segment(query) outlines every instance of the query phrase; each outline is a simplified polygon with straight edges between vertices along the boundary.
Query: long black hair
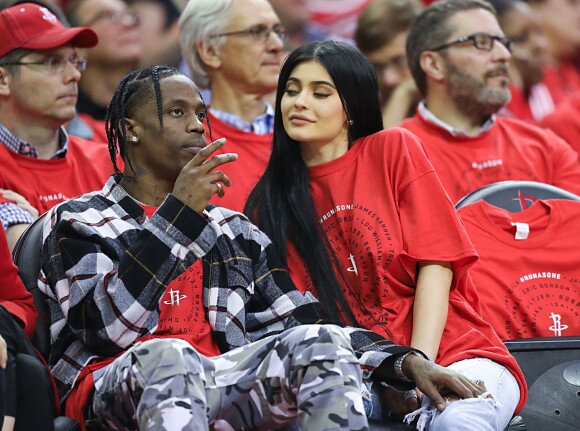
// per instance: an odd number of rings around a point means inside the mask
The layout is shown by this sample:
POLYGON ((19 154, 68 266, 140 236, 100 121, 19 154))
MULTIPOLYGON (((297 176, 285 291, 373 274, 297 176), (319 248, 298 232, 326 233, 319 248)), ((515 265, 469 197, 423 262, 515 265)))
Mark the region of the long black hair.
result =
MULTIPOLYGON (((122 79, 117 88, 107 109, 105 120, 105 125, 108 143, 109 154, 115 171, 115 176, 117 180, 124 174, 120 172, 116 162, 118 153, 134 172, 131 163, 127 156, 127 135, 126 118, 130 118, 135 114, 135 110, 148 101, 150 97, 155 96, 158 118, 161 129, 163 128, 162 97, 160 85, 160 79, 176 75, 185 75, 175 67, 160 65, 154 65, 141 68, 131 72, 122 79)), ((213 141, 206 108, 205 117, 207 118, 210 137, 213 141)))
MULTIPOLYGON (((307 267, 319 299, 331 318, 357 323, 336 274, 342 274, 340 267, 331 263, 336 260, 327 238, 320 225, 309 191, 309 178, 307 169, 299 150, 299 143, 288 136, 283 125, 281 110, 281 100, 291 73, 301 63, 315 61, 322 65, 330 75, 340 97, 350 125, 348 131, 349 144, 362 137, 378 132, 383 129, 376 74, 374 68, 364 55, 356 48, 343 42, 325 41, 305 45, 290 53, 281 70, 276 96, 273 149, 266 171, 250 195, 244 211, 271 239, 282 261, 287 264, 287 242, 291 241, 307 267)), ((344 285, 349 288, 345 277, 341 276, 344 285)))

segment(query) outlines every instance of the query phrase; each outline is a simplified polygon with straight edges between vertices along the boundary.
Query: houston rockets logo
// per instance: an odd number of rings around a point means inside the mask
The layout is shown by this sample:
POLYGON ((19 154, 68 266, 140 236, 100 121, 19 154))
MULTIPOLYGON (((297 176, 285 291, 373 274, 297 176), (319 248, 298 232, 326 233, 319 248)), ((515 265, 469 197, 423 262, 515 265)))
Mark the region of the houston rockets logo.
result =
POLYGON ((550 316, 550 317, 553 321, 553 325, 549 327, 549 330, 553 331, 555 336, 562 336, 562 331, 567 329, 569 325, 563 325, 561 322, 561 316, 552 312, 550 316))
POLYGON ((164 301, 164 305, 165 304, 173 306, 175 305, 179 306, 181 300, 186 298, 188 296, 184 295, 180 295, 180 291, 171 289, 168 293, 170 297, 170 299, 166 301, 164 301))
MULTIPOLYGON (((580 327, 577 322, 580 322, 580 298, 578 294, 580 286, 580 280, 563 273, 552 271, 538 271, 538 272, 521 275, 503 294, 503 304, 504 316, 501 320, 505 332, 502 336, 513 338, 541 337, 571 335, 578 333, 580 327)), ((499 318, 497 323, 501 324, 499 318)))
POLYGON ((518 196, 516 197, 511 200, 518 201, 520 205, 520 208, 522 211, 526 209, 530 206, 537 200, 535 197, 531 196, 527 196, 523 194, 522 194, 521 190, 518 190, 518 196))

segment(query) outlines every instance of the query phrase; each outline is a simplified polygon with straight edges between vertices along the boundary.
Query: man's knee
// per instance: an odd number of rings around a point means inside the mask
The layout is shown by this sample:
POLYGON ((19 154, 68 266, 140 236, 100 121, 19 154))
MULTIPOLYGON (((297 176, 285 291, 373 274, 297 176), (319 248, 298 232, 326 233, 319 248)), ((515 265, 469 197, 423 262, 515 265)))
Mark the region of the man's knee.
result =
POLYGON ((350 338, 341 328, 335 325, 305 325, 292 329, 293 333, 289 334, 292 346, 292 351, 295 361, 303 361, 305 364, 316 361, 326 361, 357 362, 356 356, 352 348, 350 338))
POLYGON ((133 349, 132 354, 134 361, 134 365, 143 379, 151 384, 157 383, 179 375, 188 375, 197 376, 203 380, 204 376, 203 358, 190 344, 183 340, 174 338, 162 338, 147 341, 139 344, 133 349))
POLYGON ((450 402, 442 413, 438 414, 430 427, 430 431, 443 431, 456 429, 489 431, 496 430, 496 421, 497 411, 494 400, 490 398, 477 398, 475 399, 466 399, 450 402))

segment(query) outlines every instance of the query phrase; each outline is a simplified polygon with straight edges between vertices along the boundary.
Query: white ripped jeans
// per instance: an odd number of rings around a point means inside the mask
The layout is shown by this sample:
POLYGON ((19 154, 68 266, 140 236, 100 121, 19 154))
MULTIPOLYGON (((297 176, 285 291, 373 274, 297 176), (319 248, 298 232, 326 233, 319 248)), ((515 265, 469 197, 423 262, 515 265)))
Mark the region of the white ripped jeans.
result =
POLYGON ((492 398, 484 397, 448 402, 444 411, 440 413, 435 409, 429 409, 430 398, 424 397, 421 409, 407 415, 405 420, 410 422, 418 415, 417 431, 436 431, 453 430, 472 431, 501 431, 507 426, 513 415, 520 398, 520 391, 517 381, 507 368, 486 358, 474 358, 460 361, 446 367, 462 374, 473 381, 480 380, 484 382, 487 390, 492 398))

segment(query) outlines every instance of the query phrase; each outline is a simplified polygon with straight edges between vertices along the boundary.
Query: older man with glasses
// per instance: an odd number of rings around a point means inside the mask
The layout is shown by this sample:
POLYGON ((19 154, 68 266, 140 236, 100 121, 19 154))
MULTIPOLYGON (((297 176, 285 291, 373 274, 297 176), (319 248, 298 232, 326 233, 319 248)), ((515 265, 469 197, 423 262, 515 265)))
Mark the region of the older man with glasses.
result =
POLYGON ((267 98, 276 88, 286 35, 278 17, 267 0, 190 0, 180 18, 180 33, 183 55, 189 66, 194 81, 203 89, 210 89, 211 99, 208 120, 213 132, 213 139, 226 137, 227 143, 222 151, 238 153, 239 159, 235 165, 224 166, 223 170, 233 183, 223 198, 214 197, 211 202, 234 210, 242 211, 250 192, 264 171, 271 152, 274 111, 267 98))
POLYGON ((55 15, 46 8, 33 3, 23 3, 0 11, 0 218, 9 243, 12 248, 20 235, 35 218, 63 200, 102 187, 111 171, 106 148, 68 135, 62 126, 74 117, 80 77, 86 66, 86 60, 78 49, 94 47, 98 42, 97 35, 89 28, 65 28, 55 15))
POLYGON ((494 116, 510 99, 508 70, 513 42, 505 36, 497 20, 495 9, 485 0, 447 0, 434 3, 423 12, 412 25, 407 38, 406 50, 411 72, 423 99, 415 116, 401 124, 419 136, 443 184, 453 201, 457 201, 466 194, 487 184, 505 180, 529 180, 552 184, 580 195, 580 166, 577 153, 564 141, 551 132, 514 119, 502 118, 494 116))

